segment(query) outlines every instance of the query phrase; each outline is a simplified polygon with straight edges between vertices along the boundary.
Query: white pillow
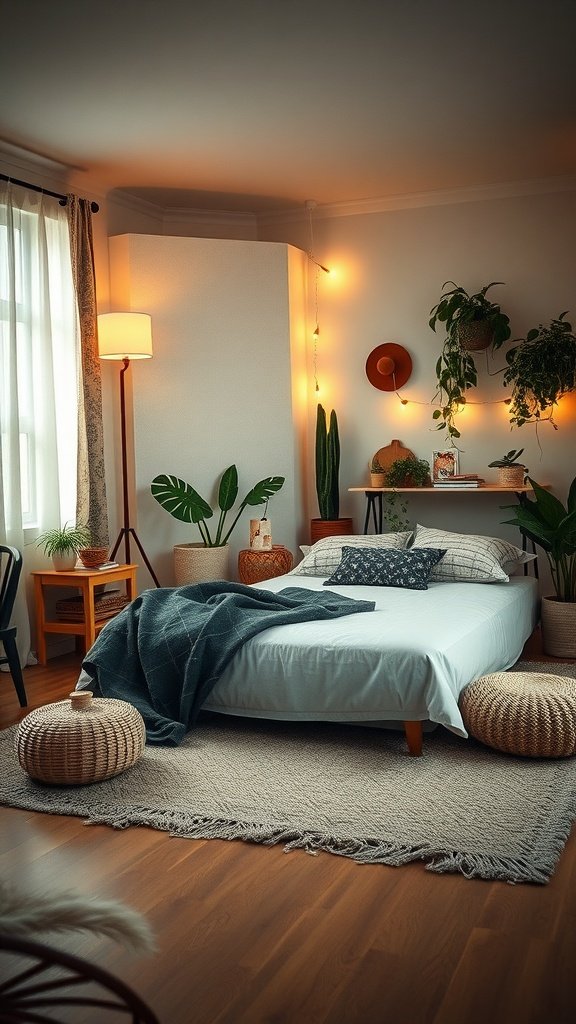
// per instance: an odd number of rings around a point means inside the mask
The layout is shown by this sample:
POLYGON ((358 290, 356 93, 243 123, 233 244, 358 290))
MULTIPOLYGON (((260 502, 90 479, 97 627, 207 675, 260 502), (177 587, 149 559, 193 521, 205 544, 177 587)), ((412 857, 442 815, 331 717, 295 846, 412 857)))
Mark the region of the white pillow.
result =
POLYGON ((323 538, 312 545, 300 563, 292 570, 290 574, 323 577, 330 576, 339 564, 342 558, 342 549, 344 545, 368 548, 406 549, 412 532, 393 533, 370 535, 340 535, 323 538))
POLYGON ((449 532, 417 525, 411 547, 422 547, 445 548, 446 552, 441 562, 432 569, 429 582, 500 582, 509 580, 509 574, 525 563, 533 560, 536 556, 523 551, 511 543, 498 538, 449 532))

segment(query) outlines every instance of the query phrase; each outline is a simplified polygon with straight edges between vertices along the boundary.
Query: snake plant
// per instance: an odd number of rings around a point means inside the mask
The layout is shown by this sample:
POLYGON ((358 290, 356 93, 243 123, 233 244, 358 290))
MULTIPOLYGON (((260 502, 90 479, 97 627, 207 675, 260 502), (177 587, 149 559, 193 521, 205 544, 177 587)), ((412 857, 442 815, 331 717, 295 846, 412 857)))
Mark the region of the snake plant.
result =
POLYGON ((326 413, 322 405, 318 403, 317 412, 315 457, 316 469, 316 486, 320 515, 320 519, 332 521, 339 519, 339 479, 340 447, 336 412, 332 409, 329 421, 329 428, 327 424, 326 413))

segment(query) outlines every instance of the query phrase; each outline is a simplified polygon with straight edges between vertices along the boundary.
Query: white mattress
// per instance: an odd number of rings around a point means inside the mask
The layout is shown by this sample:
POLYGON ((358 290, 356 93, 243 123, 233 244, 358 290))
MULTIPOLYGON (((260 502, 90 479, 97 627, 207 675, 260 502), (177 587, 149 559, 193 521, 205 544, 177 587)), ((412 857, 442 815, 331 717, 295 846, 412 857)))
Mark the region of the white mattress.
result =
MULTIPOLYGON (((537 580, 520 575, 505 583, 432 583, 426 591, 373 587, 330 587, 334 592, 351 597, 376 601, 376 610, 326 621, 305 622, 270 628, 247 642, 227 667, 204 706, 205 710, 242 716, 292 720, 316 720, 357 723, 378 723, 420 720, 439 724, 464 737, 468 736, 458 708, 458 694, 476 677, 514 665, 536 623, 538 604, 537 580)), ((322 578, 286 575, 256 585, 273 593, 290 586, 324 591, 322 578)))

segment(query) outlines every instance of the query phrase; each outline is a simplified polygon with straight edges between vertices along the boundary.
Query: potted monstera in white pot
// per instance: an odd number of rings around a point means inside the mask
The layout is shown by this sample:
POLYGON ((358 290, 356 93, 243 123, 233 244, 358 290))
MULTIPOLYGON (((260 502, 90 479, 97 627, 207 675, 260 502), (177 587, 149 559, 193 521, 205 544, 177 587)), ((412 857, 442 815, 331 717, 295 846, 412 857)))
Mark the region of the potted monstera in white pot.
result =
POLYGON ((541 611, 543 648, 545 653, 557 657, 576 658, 576 477, 570 484, 566 508, 560 500, 529 477, 530 483, 534 491, 534 501, 524 495, 517 506, 511 506, 515 518, 506 521, 518 527, 523 534, 544 550, 548 558, 555 595, 542 598, 541 611))
POLYGON ((151 493, 158 503, 179 521, 198 525, 202 541, 174 545, 174 566, 177 585, 229 578, 229 538, 244 509, 248 506, 257 506, 263 504, 284 485, 285 478, 276 476, 265 478, 257 483, 241 501, 231 525, 226 529, 227 516, 237 501, 238 493, 238 473, 235 465, 231 465, 223 473, 219 483, 218 500, 219 514, 215 530, 208 522, 214 515, 214 511, 205 499, 190 485, 176 476, 163 474, 154 478, 151 485, 151 493))

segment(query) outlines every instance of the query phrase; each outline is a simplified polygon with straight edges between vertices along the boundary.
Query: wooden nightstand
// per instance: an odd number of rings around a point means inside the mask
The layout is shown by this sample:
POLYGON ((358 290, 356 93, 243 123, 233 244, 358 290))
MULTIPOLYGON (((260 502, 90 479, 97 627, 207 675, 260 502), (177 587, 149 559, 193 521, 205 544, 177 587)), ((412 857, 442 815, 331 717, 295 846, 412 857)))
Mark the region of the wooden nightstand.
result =
POLYGON ((85 569, 78 569, 62 572, 51 570, 41 570, 30 573, 34 578, 38 657, 40 665, 46 665, 46 643, 45 634, 50 633, 70 634, 83 637, 86 651, 92 646, 97 635, 109 619, 95 621, 95 588, 104 584, 126 581, 126 595, 131 602, 136 595, 136 573, 138 566, 133 563, 103 570, 85 569), (46 586, 75 587, 79 589, 83 598, 84 616, 83 621, 46 621, 44 591, 46 586))

